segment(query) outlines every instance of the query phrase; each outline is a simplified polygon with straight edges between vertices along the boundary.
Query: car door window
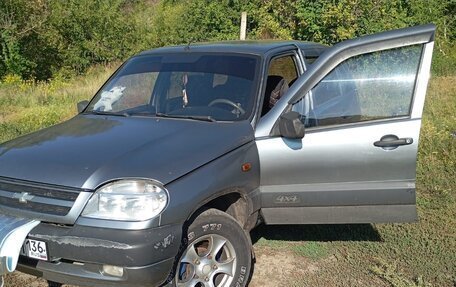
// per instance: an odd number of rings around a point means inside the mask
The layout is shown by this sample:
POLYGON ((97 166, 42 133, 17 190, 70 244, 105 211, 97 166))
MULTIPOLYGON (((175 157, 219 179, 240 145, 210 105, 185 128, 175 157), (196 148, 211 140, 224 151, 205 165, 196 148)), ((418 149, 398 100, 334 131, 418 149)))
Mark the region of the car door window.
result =
POLYGON ((365 54, 347 59, 340 64, 321 81, 300 101, 293 106, 293 110, 301 113, 301 120, 305 123, 306 127, 325 126, 368 121, 382 119, 401 117, 410 115, 413 95, 418 67, 420 62, 422 48, 421 44, 416 46, 405 47, 365 54))
POLYGON ((288 83, 292 82, 294 80, 298 77, 296 63, 295 65, 295 60, 294 56, 290 55, 289 55, 281 57, 275 58, 271 61, 268 72, 268 76, 275 75, 283 77, 287 82, 288 83))
POLYGON ((287 56, 282 56, 272 59, 268 70, 268 74, 266 86, 264 95, 264 99, 262 111, 262 115, 264 115, 269 111, 288 89, 291 84, 297 79, 298 75, 295 58, 293 55, 285 55, 287 56))

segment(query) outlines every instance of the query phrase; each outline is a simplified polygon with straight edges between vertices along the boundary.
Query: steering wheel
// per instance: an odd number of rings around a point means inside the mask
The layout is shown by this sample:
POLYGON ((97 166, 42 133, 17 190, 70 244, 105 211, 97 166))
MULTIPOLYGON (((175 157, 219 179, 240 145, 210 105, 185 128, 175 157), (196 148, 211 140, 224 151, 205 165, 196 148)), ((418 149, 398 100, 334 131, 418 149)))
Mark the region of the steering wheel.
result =
POLYGON ((226 104, 232 106, 232 107, 237 109, 240 113, 242 115, 246 113, 244 109, 235 103, 230 100, 226 99, 216 99, 212 101, 208 104, 208 106, 212 106, 216 104, 226 104))

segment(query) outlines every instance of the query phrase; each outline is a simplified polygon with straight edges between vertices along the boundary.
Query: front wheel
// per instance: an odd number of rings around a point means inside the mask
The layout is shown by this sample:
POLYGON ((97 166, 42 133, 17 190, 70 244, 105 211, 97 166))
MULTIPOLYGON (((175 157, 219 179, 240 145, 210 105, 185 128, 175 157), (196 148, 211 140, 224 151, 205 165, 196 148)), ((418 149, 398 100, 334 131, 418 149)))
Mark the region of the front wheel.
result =
POLYGON ((174 280, 174 285, 178 287, 229 287, 233 286, 238 287, 246 286, 249 278, 252 264, 251 245, 248 236, 234 218, 227 214, 218 210, 213 209, 209 209, 198 216, 188 227, 187 238, 184 242, 183 250, 177 263, 174 280))

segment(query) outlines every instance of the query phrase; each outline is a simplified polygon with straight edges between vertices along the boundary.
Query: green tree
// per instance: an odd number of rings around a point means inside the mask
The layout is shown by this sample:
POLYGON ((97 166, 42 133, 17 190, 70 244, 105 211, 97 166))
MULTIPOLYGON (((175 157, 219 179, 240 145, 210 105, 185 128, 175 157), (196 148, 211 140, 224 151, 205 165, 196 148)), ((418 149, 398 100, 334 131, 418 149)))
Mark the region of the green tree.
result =
POLYGON ((104 63, 125 58, 133 48, 138 37, 134 36, 133 24, 127 8, 126 0, 71 0, 63 1, 55 0, 50 3, 52 13, 49 18, 49 29, 45 36, 51 44, 59 53, 53 56, 60 58, 62 67, 68 68, 77 72, 81 72, 94 63, 104 63))
POLYGON ((142 50, 173 44, 185 44, 193 42, 221 40, 236 40, 239 36, 240 14, 244 11, 248 12, 247 39, 293 39, 319 42, 330 45, 346 39, 391 29, 433 22, 438 28, 433 69, 442 74, 456 72, 455 66, 448 63, 456 63, 456 0, 249 0, 64 0, 1 0, 0 5, 0 79, 7 74, 15 74, 25 78, 46 79, 57 73, 81 73, 94 64, 121 61, 142 50))
POLYGON ((3 0, 0 4, 0 78, 6 74, 13 74, 25 77, 31 77, 36 76, 35 70, 40 60, 35 56, 40 54, 40 49, 47 47, 38 36, 43 27, 48 15, 48 10, 45 2, 38 0, 3 0))

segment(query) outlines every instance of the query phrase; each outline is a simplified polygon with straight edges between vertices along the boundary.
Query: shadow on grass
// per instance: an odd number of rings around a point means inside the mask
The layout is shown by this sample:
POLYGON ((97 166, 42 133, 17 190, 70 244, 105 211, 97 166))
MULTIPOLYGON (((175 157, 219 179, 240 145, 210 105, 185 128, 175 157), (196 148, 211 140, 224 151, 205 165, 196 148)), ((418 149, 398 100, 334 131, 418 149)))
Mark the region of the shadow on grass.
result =
POLYGON ((377 230, 370 224, 349 224, 327 225, 265 225, 263 224, 252 230, 251 235, 252 243, 254 244, 262 238, 269 240, 298 241, 318 241, 322 242, 333 241, 382 241, 381 237, 377 230))

